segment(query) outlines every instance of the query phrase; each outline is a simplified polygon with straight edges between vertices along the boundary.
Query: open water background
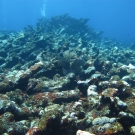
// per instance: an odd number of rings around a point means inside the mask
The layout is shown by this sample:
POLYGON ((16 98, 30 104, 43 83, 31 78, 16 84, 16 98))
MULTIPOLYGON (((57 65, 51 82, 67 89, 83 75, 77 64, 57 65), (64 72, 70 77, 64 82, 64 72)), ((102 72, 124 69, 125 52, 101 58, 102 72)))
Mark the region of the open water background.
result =
POLYGON ((117 41, 123 42, 124 44, 129 45, 133 42, 135 43, 135 0, 0 0, 0 30, 13 30, 18 31, 23 30, 24 27, 28 25, 33 25, 34 27, 36 23, 38 18, 44 17, 49 18, 52 16, 59 15, 67 13, 73 17, 78 18, 90 18, 89 24, 96 30, 103 30, 104 32, 103 37, 114 39, 117 41))

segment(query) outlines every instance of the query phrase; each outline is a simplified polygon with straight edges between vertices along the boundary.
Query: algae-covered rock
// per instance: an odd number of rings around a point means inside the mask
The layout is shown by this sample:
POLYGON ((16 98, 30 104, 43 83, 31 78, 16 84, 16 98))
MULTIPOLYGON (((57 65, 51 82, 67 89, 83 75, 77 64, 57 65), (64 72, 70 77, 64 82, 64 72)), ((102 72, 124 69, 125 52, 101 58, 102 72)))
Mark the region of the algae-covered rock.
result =
POLYGON ((131 135, 135 135, 135 126, 131 126, 130 131, 131 135))
POLYGON ((60 105, 56 104, 49 106, 45 108, 45 112, 44 113, 39 121, 38 126, 41 130, 43 130, 47 133, 54 133, 58 130, 60 123, 61 115, 61 111, 62 111, 60 107, 60 105))
POLYGON ((113 118, 102 117, 101 119, 99 118, 94 119, 93 124, 95 124, 92 128, 93 133, 95 133, 97 135, 102 135, 107 134, 108 135, 123 134, 124 133, 124 129, 120 123, 115 120, 117 119, 113 118))
POLYGON ((1 82, 0 83, 0 91, 1 93, 5 93, 11 90, 12 90, 13 86, 12 87, 12 82, 8 81, 3 81, 1 82))
POLYGON ((28 130, 29 122, 27 120, 23 120, 21 121, 15 122, 14 115, 12 113, 8 112, 5 113, 1 115, 0 116, 0 134, 5 133, 9 134, 10 135, 10 134, 15 135, 19 135, 24 133, 28 130))

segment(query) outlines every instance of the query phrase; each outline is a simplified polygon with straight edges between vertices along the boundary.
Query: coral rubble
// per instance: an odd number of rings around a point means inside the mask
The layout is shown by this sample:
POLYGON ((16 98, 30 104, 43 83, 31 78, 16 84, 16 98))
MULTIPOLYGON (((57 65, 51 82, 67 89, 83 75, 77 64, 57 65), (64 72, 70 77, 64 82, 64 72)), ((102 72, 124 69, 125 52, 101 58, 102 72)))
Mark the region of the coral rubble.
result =
POLYGON ((40 19, 35 27, 29 26, 25 27, 23 31, 19 32, 0 32, 0 114, 0 134, 4 135, 81 135, 135 135, 135 58, 134 43, 129 48, 125 48, 124 45, 113 40, 102 38, 102 31, 97 32, 87 24, 89 19, 75 19, 66 14, 64 15, 56 16, 49 19, 40 19))

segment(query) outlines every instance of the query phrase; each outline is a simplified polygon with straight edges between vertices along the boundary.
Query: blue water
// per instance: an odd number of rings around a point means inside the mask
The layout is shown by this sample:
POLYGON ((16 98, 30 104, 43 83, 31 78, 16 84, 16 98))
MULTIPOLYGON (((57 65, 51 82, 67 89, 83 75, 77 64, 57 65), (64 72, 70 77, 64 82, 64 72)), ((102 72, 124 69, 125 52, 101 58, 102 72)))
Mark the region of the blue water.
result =
POLYGON ((25 26, 30 25, 36 26, 35 25, 36 23, 38 18, 44 17, 49 18, 52 16, 59 15, 67 13, 73 17, 80 18, 90 18, 89 24, 96 30, 103 30, 104 32, 103 37, 111 38, 124 43, 125 44, 131 44, 133 41, 135 44, 135 0, 0 0, 0 29, 3 30, 14 30, 18 31, 22 30, 25 26))

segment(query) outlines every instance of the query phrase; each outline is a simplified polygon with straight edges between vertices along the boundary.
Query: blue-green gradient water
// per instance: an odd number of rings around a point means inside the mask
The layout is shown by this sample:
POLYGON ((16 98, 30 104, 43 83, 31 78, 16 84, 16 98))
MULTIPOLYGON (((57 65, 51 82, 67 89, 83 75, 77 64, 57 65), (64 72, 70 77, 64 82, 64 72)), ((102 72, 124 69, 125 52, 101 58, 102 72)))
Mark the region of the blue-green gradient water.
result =
POLYGON ((52 16, 59 15, 67 13, 71 16, 77 18, 90 18, 89 24, 96 30, 103 30, 104 32, 103 37, 114 39, 128 45, 132 43, 133 41, 135 44, 135 0, 0 0, 0 30, 13 30, 18 31, 23 30, 24 27, 28 25, 33 25, 34 27, 36 23, 38 18, 44 17, 49 18, 52 16))

